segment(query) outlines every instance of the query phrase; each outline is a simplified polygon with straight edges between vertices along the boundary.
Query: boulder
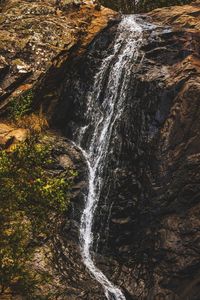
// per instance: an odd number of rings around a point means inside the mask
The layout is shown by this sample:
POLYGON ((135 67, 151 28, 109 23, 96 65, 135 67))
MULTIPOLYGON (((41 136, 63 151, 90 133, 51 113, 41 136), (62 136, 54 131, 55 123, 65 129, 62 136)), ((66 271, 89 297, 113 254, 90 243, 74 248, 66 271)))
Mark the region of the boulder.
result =
POLYGON ((12 145, 20 142, 24 142, 27 139, 29 132, 27 129, 17 128, 15 128, 9 125, 2 123, 0 123, 0 149, 6 149, 12 145))

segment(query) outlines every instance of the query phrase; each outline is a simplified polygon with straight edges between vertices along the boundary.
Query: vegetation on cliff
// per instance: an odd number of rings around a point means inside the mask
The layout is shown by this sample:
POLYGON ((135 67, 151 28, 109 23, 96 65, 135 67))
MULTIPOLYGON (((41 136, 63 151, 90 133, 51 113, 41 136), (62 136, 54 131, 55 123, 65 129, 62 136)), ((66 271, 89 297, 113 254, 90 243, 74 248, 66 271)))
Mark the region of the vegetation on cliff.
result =
POLYGON ((70 158, 69 150, 65 152, 61 149, 66 147, 67 143, 60 141, 59 151, 52 140, 57 138, 52 134, 44 140, 44 128, 47 124, 45 118, 34 112, 33 107, 35 87, 48 72, 47 80, 39 91, 39 99, 44 93, 47 100, 48 96, 55 101, 56 86, 61 82, 60 77, 63 72, 62 66, 65 62, 72 47, 80 44, 85 48, 99 31, 105 28, 110 18, 116 13, 103 7, 100 12, 97 4, 93 4, 89 1, 42 1, 38 0, 8 1, 0 0, 0 38, 2 42, 0 48, 0 113, 1 117, 0 132, 0 186, 1 190, 0 203, 0 298, 7 294, 17 296, 21 295, 28 299, 40 299, 40 295, 47 295, 61 281, 54 282, 55 274, 51 280, 53 287, 45 289, 42 281, 48 281, 49 273, 44 270, 44 259, 34 265, 35 257, 39 247, 39 256, 41 257, 42 248, 49 248, 50 256, 53 261, 53 242, 51 237, 56 235, 60 224, 65 219, 71 197, 70 192, 76 175, 74 162, 70 158), (35 297, 35 291, 41 282, 42 289, 35 297), (42 269, 42 272, 38 273, 38 268, 42 269), (49 144, 49 140, 52 145, 52 150, 49 144))
POLYGON ((12 101, 10 103, 9 110, 10 114, 10 118, 16 120, 20 119, 22 117, 29 112, 30 112, 33 98, 33 94, 32 90, 27 90, 27 91, 23 93, 18 97, 14 97, 12 101))
MULTIPOLYGON (((27 0, 0 0, 0 4, 5 3, 3 13, 0 19, 0 35, 2 42, 0 49, 0 113, 8 129, 2 143, 0 134, 0 220, 0 299, 12 295, 16 300, 21 295, 25 299, 56 299, 54 295, 49 297, 49 293, 53 293, 53 286, 59 273, 58 284, 63 283, 66 297, 85 297, 89 300, 100 299, 99 288, 94 289, 96 283, 84 271, 80 260, 77 236, 79 213, 82 209, 80 201, 73 201, 73 216, 68 218, 72 185, 75 199, 87 183, 83 180, 73 185, 76 173, 69 165, 74 163, 70 158, 70 144, 60 142, 56 150, 60 160, 61 171, 55 165, 54 154, 50 145, 43 140, 45 119, 36 113, 30 114, 37 99, 38 106, 42 105, 49 118, 62 94, 63 79, 69 71, 67 61, 69 52, 75 56, 73 49, 86 49, 96 34, 104 28, 115 13, 97 5, 88 4, 71 6, 67 9, 69 1, 27 0), (35 257, 41 254, 41 248, 49 247, 52 255, 52 235, 56 240, 56 246, 59 251, 57 259, 52 258, 56 276, 43 267, 43 256, 41 260, 42 269, 35 268, 35 257), (5 112, 14 127, 11 132, 5 118, 5 112), (31 138, 24 138, 26 132, 30 133, 31 138), (46 285, 50 280, 52 284, 50 289, 46 285), (16 137, 22 129, 20 138, 16 137), (32 91, 37 91, 36 98, 32 91), (60 224, 64 219, 66 224, 60 224), (38 284, 41 289, 38 293, 38 284)), ((119 187, 114 190, 108 218, 116 214, 118 218, 112 218, 111 239, 122 243, 119 267, 124 287, 132 295, 137 292, 133 276, 136 264, 133 269, 131 265, 134 257, 141 255, 152 274, 158 276, 154 291, 162 289, 164 285, 178 293, 183 288, 183 295, 190 293, 185 288, 194 289, 191 293, 195 294, 198 287, 198 250, 196 246, 199 230, 199 205, 195 207, 199 191, 194 184, 197 180, 197 167, 199 156, 196 149, 198 145, 196 138, 198 131, 197 102, 199 94, 198 84, 199 66, 199 21, 199 9, 189 5, 179 7, 157 10, 149 14, 154 22, 172 26, 172 32, 159 32, 157 42, 153 43, 150 39, 145 42, 145 60, 139 76, 135 75, 141 103, 148 103, 153 91, 162 109, 163 101, 175 101, 165 127, 160 132, 164 135, 159 145, 167 145, 162 157, 159 171, 154 169, 156 181, 152 183, 156 193, 162 197, 151 202, 152 207, 142 200, 137 210, 127 208, 126 193, 139 194, 140 181, 136 181, 131 161, 141 156, 147 162, 145 155, 132 143, 134 149, 132 153, 130 142, 134 135, 127 137, 127 153, 130 153, 130 161, 123 162, 123 172, 119 175, 119 187), (166 173, 173 180, 174 184, 168 183, 162 189, 160 169, 166 173), (176 170, 184 162, 188 163, 187 168, 182 174, 176 170), (128 261, 129 269, 121 267, 120 263, 124 257, 128 261), (131 170, 126 177, 125 166, 130 163, 131 170), (121 218, 123 208, 128 213, 127 218, 121 218), (157 270, 152 272, 152 261, 157 263, 157 270), (184 277, 190 267, 190 273, 186 282, 184 277), (162 88, 163 93, 158 94, 157 85, 162 88), (186 205, 192 208, 184 215, 186 205), (129 227, 126 233, 127 240, 124 233, 124 226, 129 227), (122 194, 117 192, 123 188, 122 194), (174 196, 177 190, 178 197, 174 196), (154 239, 156 248, 154 252, 154 239)), ((189 0, 142 0, 137 3, 132 0, 101 0, 102 4, 124 12, 145 12, 154 8, 192 2, 189 0)), ((74 156, 80 173, 81 155, 75 152, 74 156)), ((79 118, 77 109, 66 106, 68 114, 72 112, 79 118)), ((149 172, 145 178, 145 190, 149 188, 147 183, 149 172)), ((63 106, 58 112, 60 119, 63 112, 63 106)), ((131 114, 130 124, 137 119, 131 114)), ((138 121, 134 129, 140 124, 140 112, 138 115, 138 121)), ((112 276, 118 277, 116 266, 112 276)), ((146 287, 142 287, 137 293, 143 292, 146 287)), ((135 197, 128 202, 135 203, 135 197)), ((137 173, 141 174, 141 164, 137 173)), ((110 254, 114 255, 114 246, 110 254)), ((83 166, 83 174, 87 167, 83 166)), ((143 278, 139 273, 138 279, 143 278)))
POLYGON ((30 262, 36 247, 47 240, 54 231, 54 224, 58 221, 60 217, 67 209, 70 197, 70 191, 76 172, 68 170, 64 177, 60 175, 55 176, 50 170, 53 163, 51 156, 51 148, 47 145, 39 142, 39 136, 35 136, 20 144, 12 147, 9 152, 5 150, 0 152, 0 187, 1 191, 0 200, 0 266, 0 287, 2 292, 10 288, 17 289, 19 293, 31 295, 34 291, 34 285, 39 281, 47 279, 47 274, 36 275, 32 268, 30 272, 30 262))

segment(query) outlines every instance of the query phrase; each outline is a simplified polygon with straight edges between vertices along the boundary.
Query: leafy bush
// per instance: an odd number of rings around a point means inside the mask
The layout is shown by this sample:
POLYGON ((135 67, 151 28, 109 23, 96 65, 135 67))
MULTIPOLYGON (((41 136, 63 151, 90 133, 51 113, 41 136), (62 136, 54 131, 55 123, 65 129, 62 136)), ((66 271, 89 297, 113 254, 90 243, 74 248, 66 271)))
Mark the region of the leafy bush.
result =
POLYGON ((11 102, 10 105, 9 109, 10 111, 10 118, 16 120, 17 120, 29 112, 30 112, 33 99, 33 92, 32 90, 28 90, 20 95, 19 97, 14 97, 11 102))
POLYGON ((35 276, 28 268, 27 263, 31 258, 34 252, 34 247, 30 245, 37 243, 38 238, 47 239, 52 233, 55 223, 67 209, 70 197, 70 190, 73 180, 76 175, 75 171, 70 170, 65 174, 65 178, 61 175, 55 176, 49 171, 52 164, 51 153, 50 147, 39 143, 36 137, 30 139, 24 143, 16 146, 9 153, 5 151, 0 152, 0 250, 0 290, 3 291, 14 286, 20 286, 21 292, 31 294, 35 281, 35 276))

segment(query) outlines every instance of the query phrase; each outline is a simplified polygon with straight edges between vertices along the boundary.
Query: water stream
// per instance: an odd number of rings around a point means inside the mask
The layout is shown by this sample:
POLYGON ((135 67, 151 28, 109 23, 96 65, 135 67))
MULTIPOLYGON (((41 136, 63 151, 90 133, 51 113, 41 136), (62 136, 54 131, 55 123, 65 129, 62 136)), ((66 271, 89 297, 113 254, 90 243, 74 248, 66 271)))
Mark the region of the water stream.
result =
POLYGON ((86 114, 89 115, 93 126, 93 131, 87 147, 83 147, 83 141, 87 133, 88 126, 79 128, 75 142, 79 146, 83 153, 87 162, 89 177, 89 184, 88 193, 85 200, 85 207, 82 215, 80 229, 80 243, 82 258, 85 265, 93 277, 101 284, 104 289, 107 300, 124 300, 126 299, 121 290, 112 283, 109 280, 96 266, 92 257, 93 251, 93 234, 92 230, 95 212, 97 206, 100 198, 104 178, 103 176, 106 165, 109 148, 115 124, 122 114, 126 99, 130 76, 133 71, 134 65, 138 58, 139 50, 143 39, 142 27, 137 22, 135 16, 131 15, 129 16, 124 16, 118 26, 117 32, 113 49, 102 62, 95 76, 94 85, 92 92, 88 92, 86 99, 87 107, 86 114), (101 93, 104 87, 104 95, 102 100, 101 93), (105 79, 106 81, 106 89, 105 86, 105 79))

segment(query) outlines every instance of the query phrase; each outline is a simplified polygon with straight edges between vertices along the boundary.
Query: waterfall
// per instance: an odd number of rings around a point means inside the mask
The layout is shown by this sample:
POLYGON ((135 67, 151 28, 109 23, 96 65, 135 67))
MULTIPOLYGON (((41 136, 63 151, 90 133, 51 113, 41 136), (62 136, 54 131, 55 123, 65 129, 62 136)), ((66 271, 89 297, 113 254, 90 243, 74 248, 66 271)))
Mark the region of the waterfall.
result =
POLYGON ((120 289, 110 282, 108 278, 96 267, 92 257, 93 247, 93 236, 92 229, 95 211, 99 201, 101 193, 103 181, 103 174, 105 169, 107 156, 108 156, 110 143, 116 121, 120 118, 125 105, 130 76, 133 70, 134 64, 137 60, 143 36, 142 32, 142 28, 136 21, 135 16, 131 15, 129 16, 124 16, 118 26, 114 46, 111 52, 102 62, 95 76, 93 89, 92 92, 88 92, 86 99, 87 107, 86 113, 90 118, 90 122, 92 125, 93 130, 87 145, 84 149, 82 140, 86 137, 88 126, 83 127, 78 129, 77 135, 75 141, 83 153, 87 162, 89 175, 89 184, 88 193, 85 200, 85 207, 82 215, 80 229, 80 243, 82 258, 85 265, 95 279, 101 284, 104 289, 107 300, 125 300, 125 297, 120 289), (104 87, 103 100, 101 94, 104 87))

